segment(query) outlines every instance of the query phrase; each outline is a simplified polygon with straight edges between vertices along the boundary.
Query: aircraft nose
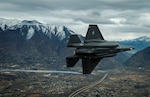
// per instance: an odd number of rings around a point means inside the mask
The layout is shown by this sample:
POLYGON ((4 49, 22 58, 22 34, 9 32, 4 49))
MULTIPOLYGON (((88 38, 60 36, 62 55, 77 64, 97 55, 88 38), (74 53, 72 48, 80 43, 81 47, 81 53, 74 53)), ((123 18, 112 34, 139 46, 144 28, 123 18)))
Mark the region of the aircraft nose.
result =
POLYGON ((130 47, 130 50, 134 50, 134 48, 132 47, 130 47))

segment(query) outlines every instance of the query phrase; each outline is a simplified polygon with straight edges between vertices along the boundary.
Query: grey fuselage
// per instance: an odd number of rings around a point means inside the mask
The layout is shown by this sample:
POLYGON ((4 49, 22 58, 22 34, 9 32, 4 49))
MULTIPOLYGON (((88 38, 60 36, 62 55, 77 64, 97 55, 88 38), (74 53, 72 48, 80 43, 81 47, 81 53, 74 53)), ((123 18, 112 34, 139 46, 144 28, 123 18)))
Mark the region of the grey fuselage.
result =
POLYGON ((118 42, 114 41, 98 40, 92 40, 88 41, 85 41, 80 43, 76 43, 68 44, 67 48, 68 47, 72 47, 76 48, 74 54, 75 52, 75 55, 81 58, 95 58, 102 57, 100 58, 106 57, 110 57, 115 56, 117 52, 126 51, 131 49, 133 48, 125 47, 120 47, 118 42))
POLYGON ((80 59, 82 60, 82 64, 83 74, 90 74, 96 66, 101 60, 102 58, 115 56, 118 52, 126 51, 134 49, 133 47, 124 46, 120 45, 117 41, 106 41, 103 37, 97 25, 89 25, 89 27, 85 38, 82 42, 78 36, 79 35, 71 35, 67 45, 67 47, 71 47, 75 48, 74 53, 74 55, 66 57, 67 68, 68 67, 73 67, 79 60, 80 59))

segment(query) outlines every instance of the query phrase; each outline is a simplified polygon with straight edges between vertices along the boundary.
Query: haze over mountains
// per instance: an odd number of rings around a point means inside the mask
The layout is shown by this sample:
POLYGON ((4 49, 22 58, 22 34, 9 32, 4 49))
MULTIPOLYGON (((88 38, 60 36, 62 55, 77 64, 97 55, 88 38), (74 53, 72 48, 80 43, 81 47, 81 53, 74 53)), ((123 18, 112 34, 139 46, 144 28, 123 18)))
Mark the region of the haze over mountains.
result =
MULTIPOLYGON (((61 69, 66 66, 65 59, 66 56, 71 55, 72 52, 73 54, 73 50, 71 49, 66 48, 66 45, 70 35, 76 33, 64 26, 49 25, 43 24, 35 20, 31 21, 26 20, 22 21, 14 20, 0 19, 0 63, 7 63, 12 65, 17 64, 21 65, 15 68, 19 68, 22 66, 27 67, 25 66, 29 66, 34 67, 34 65, 42 66, 55 69, 61 69)), ((98 68, 104 69, 113 68, 120 66, 124 62, 131 56, 131 54, 125 53, 119 53, 118 56, 110 58, 103 59, 98 66, 98 68)), ((136 48, 137 48, 134 53, 145 48, 145 47, 150 46, 150 38, 144 36, 133 40, 122 41, 120 42, 121 44, 130 45, 136 48)))
POLYGON ((150 37, 144 36, 131 40, 128 40, 120 41, 121 44, 126 45, 130 45, 134 47, 135 49, 131 51, 130 52, 130 53, 134 53, 133 54, 137 52, 138 51, 142 50, 147 47, 150 46, 150 37))
POLYGON ((124 63, 125 66, 132 67, 139 67, 150 68, 150 46, 136 53, 124 63))

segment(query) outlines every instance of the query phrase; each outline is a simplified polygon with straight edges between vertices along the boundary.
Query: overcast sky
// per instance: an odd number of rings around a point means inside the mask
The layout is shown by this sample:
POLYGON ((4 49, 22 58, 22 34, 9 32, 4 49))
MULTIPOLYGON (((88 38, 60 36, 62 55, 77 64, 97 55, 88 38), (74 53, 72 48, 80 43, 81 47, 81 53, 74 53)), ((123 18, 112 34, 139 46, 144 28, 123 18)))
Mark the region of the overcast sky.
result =
POLYGON ((98 24, 99 27, 105 39, 112 40, 127 39, 131 39, 142 36, 149 36, 150 38, 150 0, 0 0, 0 18, 25 20, 23 19, 30 20, 37 20, 43 23, 61 25, 67 26, 70 29, 77 33, 84 35, 86 34, 87 30, 89 24, 98 24))

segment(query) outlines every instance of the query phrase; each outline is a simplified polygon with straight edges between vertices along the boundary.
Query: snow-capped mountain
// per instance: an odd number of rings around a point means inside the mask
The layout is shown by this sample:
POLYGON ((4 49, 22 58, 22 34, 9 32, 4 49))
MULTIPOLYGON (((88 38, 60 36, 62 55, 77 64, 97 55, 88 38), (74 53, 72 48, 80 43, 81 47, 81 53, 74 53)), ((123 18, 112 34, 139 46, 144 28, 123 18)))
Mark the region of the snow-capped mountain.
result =
MULTIPOLYGON (((51 25, 44 24, 39 22, 35 20, 30 21, 26 20, 23 21, 15 20, 0 19, 0 68, 2 67, 3 69, 3 65, 1 65, 1 63, 6 63, 10 64, 7 66, 10 66, 14 64, 19 64, 17 68, 24 67, 25 68, 30 66, 25 66, 28 65, 32 65, 29 67, 41 66, 44 67, 53 68, 57 68, 61 69, 62 67, 66 67, 65 64, 65 57, 71 55, 72 55, 73 50, 66 47, 66 45, 70 35, 75 33, 66 27, 65 26, 51 25), (38 65, 41 64, 43 65, 38 65), (31 66, 34 65, 36 66, 31 66)), ((98 67, 100 69, 107 69, 114 68, 120 66, 121 66, 122 62, 126 61, 129 57, 126 53, 122 54, 118 54, 118 56, 112 58, 104 59, 102 61, 98 67)), ((146 46, 150 45, 150 39, 146 37, 143 37, 132 40, 122 41, 121 40, 121 44, 130 45, 136 48, 136 52, 137 51, 146 47, 146 46)), ((80 36, 79 36, 83 41, 85 37, 80 36)))
POLYGON ((16 19, 6 19, 0 18, 0 29, 5 30, 10 27, 15 25, 21 22, 22 21, 20 21, 16 19))
POLYGON ((60 38, 60 42, 61 41, 66 38, 67 38, 67 36, 74 33, 74 32, 70 30, 64 26, 52 25, 43 24, 35 20, 29 21, 27 20, 21 21, 13 19, 15 20, 9 20, 0 18, 0 27, 1 31, 15 30, 20 29, 20 34, 24 35, 22 36, 26 35, 26 39, 28 40, 32 38, 32 37, 35 33, 36 32, 38 31, 45 34, 46 36, 47 34, 50 38, 54 37, 58 37, 59 40, 60 38), (25 31, 22 30, 27 30, 25 31))
POLYGON ((129 45, 134 47, 136 49, 132 51, 132 53, 136 53, 138 51, 142 50, 147 47, 150 46, 150 37, 144 36, 131 40, 127 40, 119 42, 124 45, 129 45))
POLYGON ((64 55, 67 55, 67 53, 71 53, 67 50, 66 46, 68 40, 70 35, 73 34, 74 34, 74 32, 64 26, 54 25, 49 25, 41 23, 35 20, 31 21, 26 20, 22 21, 14 20, 0 19, 0 63, 25 64, 35 64, 40 63, 46 65, 47 65, 48 63, 51 68, 51 66, 60 67, 58 66, 63 60, 63 64, 65 59, 64 55), (50 65, 50 64, 54 64, 52 65, 50 65))

